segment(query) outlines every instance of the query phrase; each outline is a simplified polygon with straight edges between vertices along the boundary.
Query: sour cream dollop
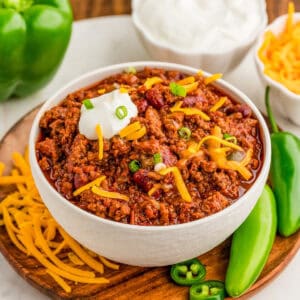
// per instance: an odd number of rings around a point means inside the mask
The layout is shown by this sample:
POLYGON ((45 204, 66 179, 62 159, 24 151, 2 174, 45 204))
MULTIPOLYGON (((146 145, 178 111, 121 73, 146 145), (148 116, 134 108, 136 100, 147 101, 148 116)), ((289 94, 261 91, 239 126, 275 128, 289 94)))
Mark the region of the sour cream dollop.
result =
POLYGON ((95 98, 90 99, 90 102, 93 104, 94 108, 88 110, 83 104, 81 107, 81 114, 79 122, 79 132, 92 141, 98 139, 95 128, 98 123, 101 127, 104 138, 108 139, 112 137, 129 124, 131 118, 137 116, 138 112, 136 105, 132 102, 131 98, 128 93, 121 93, 119 89, 95 98), (116 115, 116 109, 121 106, 126 106, 127 114, 123 119, 119 119, 116 115))

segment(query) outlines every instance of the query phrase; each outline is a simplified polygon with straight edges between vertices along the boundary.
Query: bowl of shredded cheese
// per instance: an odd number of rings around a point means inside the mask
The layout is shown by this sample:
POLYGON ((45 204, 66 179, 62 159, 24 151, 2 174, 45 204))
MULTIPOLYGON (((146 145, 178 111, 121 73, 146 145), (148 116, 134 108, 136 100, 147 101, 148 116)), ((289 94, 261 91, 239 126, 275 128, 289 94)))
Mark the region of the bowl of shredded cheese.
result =
POLYGON ((258 72, 264 83, 272 87, 273 97, 276 101, 277 111, 298 125, 300 125, 300 38, 300 13, 295 12, 294 4, 290 1, 288 9, 288 14, 279 17, 272 22, 266 29, 258 41, 255 51, 255 59, 258 72))

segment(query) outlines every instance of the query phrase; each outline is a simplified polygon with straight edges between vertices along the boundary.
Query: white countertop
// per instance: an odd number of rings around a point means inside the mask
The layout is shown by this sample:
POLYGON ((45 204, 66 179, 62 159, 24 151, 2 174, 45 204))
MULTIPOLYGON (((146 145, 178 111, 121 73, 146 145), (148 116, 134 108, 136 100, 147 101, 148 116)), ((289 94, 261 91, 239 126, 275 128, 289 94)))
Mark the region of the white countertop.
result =
MULTIPOLYGON (((75 22, 71 42, 63 64, 53 80, 46 88, 33 95, 21 100, 13 100, 0 104, 0 139, 14 123, 33 108, 44 101, 59 88, 72 79, 86 72, 102 66, 129 61, 151 60, 141 45, 135 32, 129 16, 115 16, 98 18, 75 22)), ((250 299, 257 300, 289 300, 300 299, 299 293, 300 271, 300 250, 291 262, 277 278, 250 299)), ((32 287, 13 271, 0 253, 0 300, 16 300, 49 299, 32 287)), ((241 64, 231 74, 227 74, 224 78, 242 90, 255 102, 260 109, 264 111, 263 102, 264 88, 258 78, 254 64, 253 55, 250 51, 241 64)), ((300 137, 300 128, 277 116, 280 126, 286 130, 292 131, 300 137)))

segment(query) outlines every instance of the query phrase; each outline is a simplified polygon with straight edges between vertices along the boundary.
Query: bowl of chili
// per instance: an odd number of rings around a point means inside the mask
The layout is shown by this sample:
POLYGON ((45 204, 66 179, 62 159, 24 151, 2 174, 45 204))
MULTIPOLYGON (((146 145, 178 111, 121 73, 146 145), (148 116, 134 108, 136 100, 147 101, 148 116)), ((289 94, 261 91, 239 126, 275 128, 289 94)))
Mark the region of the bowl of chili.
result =
POLYGON ((262 116, 251 100, 240 91, 217 76, 182 65, 158 62, 133 62, 102 68, 84 75, 62 88, 45 103, 36 116, 30 134, 30 161, 34 180, 43 199, 53 216, 71 236, 88 248, 113 260, 131 265, 148 266, 160 266, 173 264, 199 255, 210 250, 231 235, 250 213, 261 193, 269 172, 270 162, 270 140, 268 128, 262 116), (98 104, 110 95, 116 109, 108 110, 103 116, 107 123, 112 118, 119 122, 129 121, 110 138, 105 137, 107 130, 104 123, 93 125, 96 139, 88 138, 84 135, 85 125, 81 130, 80 119, 86 112, 92 117, 98 104), (127 104, 128 96, 137 108, 136 112, 127 104))

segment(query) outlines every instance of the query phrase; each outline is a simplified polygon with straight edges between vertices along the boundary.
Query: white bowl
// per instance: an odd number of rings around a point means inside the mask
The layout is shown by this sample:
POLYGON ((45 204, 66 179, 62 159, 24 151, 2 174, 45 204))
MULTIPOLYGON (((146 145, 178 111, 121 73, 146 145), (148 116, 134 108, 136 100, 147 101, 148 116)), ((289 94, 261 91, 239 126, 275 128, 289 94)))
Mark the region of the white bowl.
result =
POLYGON ((45 112, 62 101, 68 94, 90 85, 113 74, 118 73, 131 66, 141 70, 144 66, 161 68, 171 70, 178 70, 191 75, 198 71, 193 68, 176 64, 156 62, 133 62, 101 68, 80 77, 61 89, 44 104, 38 113, 33 123, 29 140, 30 154, 30 162, 34 179, 41 196, 53 216, 72 237, 88 248, 112 260, 131 265, 146 266, 161 266, 173 264, 197 256, 210 250, 229 237, 246 218, 255 204, 261 193, 269 172, 271 152, 269 132, 263 117, 249 98, 236 88, 222 80, 218 80, 215 84, 218 88, 237 101, 248 104, 260 123, 261 135, 264 147, 264 162, 259 175, 250 189, 237 201, 230 206, 215 214, 192 222, 182 224, 166 226, 142 226, 125 224, 101 218, 87 212, 72 204, 59 194, 49 183, 39 167, 35 153, 35 144, 39 135, 39 121, 45 112))
MULTIPOLYGON (((172 62, 187 65, 208 71, 212 73, 223 73, 228 72, 234 68, 241 61, 255 41, 267 25, 268 19, 266 11, 266 2, 263 0, 260 1, 261 7, 261 14, 262 16, 260 25, 252 34, 248 36, 248 39, 242 41, 229 49, 225 51, 217 51, 212 48, 209 52, 205 51, 185 51, 171 46, 167 46, 155 40, 149 32, 142 25, 139 19, 136 8, 141 0, 132 0, 132 20, 141 41, 149 54, 153 60, 172 62)), ((167 11, 166 16, 167 18, 167 11)))
MULTIPOLYGON (((265 32, 271 30, 276 36, 283 30, 286 23, 287 15, 282 15, 274 20, 265 30, 265 31, 260 37, 256 45, 255 50, 255 60, 258 72, 261 79, 265 84, 271 86, 270 97, 275 106, 277 111, 283 116, 289 119, 296 124, 300 126, 300 95, 295 94, 279 82, 276 81, 264 73, 264 65, 258 56, 258 52, 263 42, 265 32)), ((300 21, 300 13, 294 13, 294 21, 300 21)))

